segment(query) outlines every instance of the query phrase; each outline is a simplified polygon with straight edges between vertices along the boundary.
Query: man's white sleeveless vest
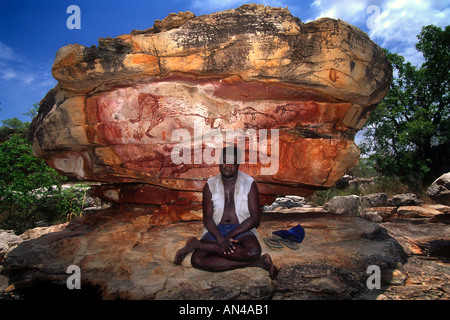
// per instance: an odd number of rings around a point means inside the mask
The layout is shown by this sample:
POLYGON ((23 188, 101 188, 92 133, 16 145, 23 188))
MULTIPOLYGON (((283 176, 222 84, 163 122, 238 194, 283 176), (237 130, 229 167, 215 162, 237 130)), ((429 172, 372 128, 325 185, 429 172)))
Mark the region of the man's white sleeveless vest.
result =
MULTIPOLYGON (((248 196, 252 183, 254 180, 252 177, 245 173, 238 171, 238 174, 235 186, 234 196, 235 210, 239 223, 241 223, 251 216, 248 208, 248 196)), ((221 174, 216 175, 216 176, 209 178, 207 182, 212 195, 213 207, 213 219, 216 225, 219 225, 223 215, 224 209, 224 189, 221 174)), ((250 230, 256 235, 256 229, 254 228, 250 230)), ((205 227, 203 234, 207 232, 205 227)))

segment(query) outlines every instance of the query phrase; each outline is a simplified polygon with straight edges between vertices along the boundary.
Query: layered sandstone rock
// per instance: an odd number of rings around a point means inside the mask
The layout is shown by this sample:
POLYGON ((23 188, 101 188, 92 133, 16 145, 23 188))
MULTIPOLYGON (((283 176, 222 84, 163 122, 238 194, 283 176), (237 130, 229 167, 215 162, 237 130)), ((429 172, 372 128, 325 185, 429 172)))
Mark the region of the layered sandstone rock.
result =
MULTIPOLYGON (((62 173, 83 179, 103 182, 110 185, 96 189, 98 195, 128 202, 167 205, 181 203, 198 206, 198 194, 207 178, 219 172, 207 156, 218 156, 210 150, 224 145, 230 132, 244 139, 245 159, 240 169, 256 178, 262 196, 282 194, 306 195, 315 189, 331 187, 348 170, 358 163, 359 151, 353 140, 375 106, 384 96, 391 82, 392 70, 383 52, 365 33, 343 21, 325 18, 304 24, 287 10, 256 5, 245 5, 237 9, 196 17, 191 13, 172 14, 149 29, 114 38, 100 39, 98 46, 67 45, 58 51, 52 71, 59 84, 42 100, 39 115, 33 120, 31 134, 34 154, 62 173), (143 196, 130 201, 131 190, 143 196), (167 191, 167 197, 159 197, 167 191)), ((270 203, 275 199, 268 197, 266 203, 270 203)))
POLYGON ((60 299, 72 293, 66 286, 70 273, 65 272, 70 265, 77 265, 81 270, 81 289, 76 291, 87 298, 92 288, 104 299, 296 299, 350 299, 369 292, 366 285, 368 265, 378 265, 383 273, 383 292, 385 288, 385 277, 401 266, 405 258, 404 252, 396 240, 388 236, 385 230, 377 224, 357 217, 318 214, 306 215, 300 213, 265 215, 258 231, 263 252, 270 254, 279 271, 277 279, 271 281, 267 271, 259 268, 248 268, 218 273, 202 271, 192 267, 189 255, 180 266, 172 264, 176 251, 183 246, 187 238, 200 235, 203 227, 202 222, 196 221, 159 226, 152 225, 152 215, 141 213, 120 213, 109 209, 98 214, 57 226, 32 229, 21 235, 22 242, 12 244, 3 254, 2 273, 8 276, 10 286, 4 294, 23 292, 26 298, 38 298, 44 296, 60 299), (298 250, 274 248, 267 246, 262 239, 277 230, 287 230, 300 223, 304 227, 306 235, 298 250))
MULTIPOLYGON (((393 299, 448 300, 450 292, 449 239, 449 207, 438 205, 421 205, 432 209, 424 216, 406 216, 390 212, 389 222, 376 223, 352 216, 331 214, 310 209, 307 214, 302 207, 284 208, 276 213, 264 213, 258 233, 263 252, 270 254, 280 273, 274 281, 270 279, 267 271, 257 268, 249 268, 218 273, 202 271, 192 268, 188 255, 181 266, 172 263, 176 252, 190 236, 200 236, 203 227, 200 221, 168 224, 160 219, 160 214, 123 210, 119 213, 113 208, 60 225, 31 229, 19 236, 0 230, 0 300, 14 298, 50 300, 79 298, 128 299, 393 299), (262 240, 277 230, 287 230, 299 224, 305 229, 305 237, 297 250, 270 247, 262 240), (66 285, 71 274, 66 271, 71 264, 80 267, 81 290, 69 290, 66 285), (381 289, 373 289, 366 287, 371 273, 369 266, 379 266, 381 275, 381 289)), ((374 208, 379 212, 390 207, 374 208)))

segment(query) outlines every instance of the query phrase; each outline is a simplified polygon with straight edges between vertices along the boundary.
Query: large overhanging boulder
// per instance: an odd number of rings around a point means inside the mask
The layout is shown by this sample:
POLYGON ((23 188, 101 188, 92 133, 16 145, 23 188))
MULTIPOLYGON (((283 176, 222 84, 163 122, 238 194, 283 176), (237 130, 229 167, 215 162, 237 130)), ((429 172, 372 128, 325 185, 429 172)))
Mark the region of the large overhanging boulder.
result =
POLYGON ((392 79, 392 69, 383 51, 361 30, 343 21, 327 18, 305 23, 292 16, 288 10, 260 5, 245 5, 235 9, 197 17, 189 12, 170 15, 147 30, 111 38, 100 38, 98 46, 87 47, 75 44, 63 47, 57 52, 52 71, 59 84, 41 101, 38 116, 33 120, 31 134, 35 156, 45 158, 49 165, 64 174, 105 183, 97 189, 99 195, 117 202, 165 205, 178 204, 199 206, 201 190, 207 178, 218 173, 214 149, 235 142, 246 152, 240 169, 256 178, 262 197, 283 194, 307 195, 316 189, 332 187, 343 174, 358 163, 359 151, 353 140, 378 102, 385 96, 392 79), (233 134, 239 136, 234 142, 230 139, 233 134))

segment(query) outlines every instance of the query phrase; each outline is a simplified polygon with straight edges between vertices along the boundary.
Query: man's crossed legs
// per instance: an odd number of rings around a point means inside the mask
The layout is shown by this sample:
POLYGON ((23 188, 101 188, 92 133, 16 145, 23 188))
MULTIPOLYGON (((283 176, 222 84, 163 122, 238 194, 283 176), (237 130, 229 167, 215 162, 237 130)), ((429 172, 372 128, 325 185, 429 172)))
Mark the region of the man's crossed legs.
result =
MULTIPOLYGON (((208 232, 199 240, 194 237, 189 238, 183 248, 177 251, 174 261, 174 263, 180 265, 183 261, 187 254, 194 250, 191 258, 191 262, 194 267, 199 269, 216 272, 232 270, 237 268, 254 267, 259 267, 268 271, 271 279, 275 279, 277 275, 277 269, 273 264, 269 254, 261 255, 261 247, 256 236, 251 232, 246 232, 238 236, 234 239, 230 239, 232 246, 230 251, 226 251, 221 248, 214 237, 208 232)), ((219 225, 219 230, 224 236, 233 230, 236 225, 219 225)))

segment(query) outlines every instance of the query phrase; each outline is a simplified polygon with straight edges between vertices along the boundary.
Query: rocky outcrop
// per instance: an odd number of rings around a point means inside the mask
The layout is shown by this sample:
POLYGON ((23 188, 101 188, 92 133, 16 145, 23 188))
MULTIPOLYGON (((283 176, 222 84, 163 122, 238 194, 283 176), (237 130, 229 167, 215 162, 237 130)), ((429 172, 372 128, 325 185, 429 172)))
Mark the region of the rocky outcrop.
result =
POLYGON ((385 193, 373 193, 362 197, 361 201, 363 206, 366 207, 382 207, 387 205, 388 197, 389 196, 385 193))
MULTIPOLYGON (((360 217, 343 214, 331 214, 320 207, 280 205, 262 214, 262 221, 258 234, 264 253, 269 253, 280 272, 274 281, 270 280, 266 271, 256 268, 251 268, 219 273, 205 272, 192 268, 188 257, 180 267, 172 263, 175 253, 190 236, 200 236, 203 227, 201 221, 189 221, 175 224, 163 219, 160 213, 151 208, 122 205, 120 209, 113 207, 61 225, 31 229, 19 236, 7 231, 0 231, 0 298, 39 298, 43 295, 52 299, 75 297, 89 299, 290 299, 448 299, 450 294, 449 245, 450 207, 444 205, 422 204, 418 206, 382 207, 364 207, 360 217), (298 250, 270 247, 262 240, 277 230, 287 230, 301 223, 306 235, 298 250), (66 281, 70 275, 65 272, 70 265, 80 266, 82 290, 67 290, 66 281), (368 266, 380 266, 381 276, 381 289, 367 288, 368 266)), ((302 200, 297 197, 278 198, 282 205, 291 199, 302 200)), ((386 199, 382 193, 362 199, 386 199)))
POLYGON ((433 218, 423 219, 403 219, 399 218, 392 221, 381 224, 387 231, 389 235, 396 239, 408 256, 407 260, 400 270, 398 280, 401 280, 400 285, 395 285, 391 286, 377 297, 377 299, 390 300, 448 300, 450 296, 450 238, 449 213, 439 215, 448 217, 445 222, 437 221, 433 218))
MULTIPOLYGON (((41 101, 39 115, 33 120, 30 137, 35 155, 46 159, 48 164, 62 173, 82 179, 99 181, 109 185, 97 188, 97 195, 129 202, 131 189, 143 195, 136 202, 148 204, 172 205, 172 211, 183 210, 181 202, 194 206, 206 178, 217 173, 217 168, 205 159, 211 148, 222 147, 228 132, 244 138, 245 160, 240 169, 257 179, 261 195, 274 196, 281 194, 308 195, 315 189, 331 187, 344 173, 358 163, 359 151, 353 140, 378 102, 383 98, 391 82, 392 70, 382 50, 362 31, 343 21, 325 18, 306 23, 292 16, 288 10, 257 5, 245 5, 237 9, 196 17, 191 13, 172 14, 149 29, 113 38, 100 38, 97 46, 68 45, 58 51, 51 71, 59 84, 41 101), (173 198, 158 198, 163 192, 173 198)), ((275 198, 267 198, 266 203, 271 203, 275 198)))
POLYGON ((262 207, 263 212, 264 211, 268 211, 272 212, 277 208, 296 208, 301 207, 308 208, 312 207, 306 202, 306 200, 304 197, 288 195, 284 197, 277 197, 274 202, 270 205, 266 205, 262 207))
POLYGON ((22 238, 14 234, 13 230, 0 230, 0 264, 3 260, 3 255, 9 248, 11 246, 22 241, 22 238))
POLYGON ((140 212, 117 215, 116 210, 107 210, 66 224, 29 230, 20 236, 8 237, 0 254, 4 258, 0 270, 0 298, 22 299, 65 299, 71 297, 87 299, 99 298, 106 299, 289 299, 437 299, 446 300, 450 299, 449 238, 448 218, 445 223, 428 218, 414 218, 397 216, 388 222, 376 223, 356 217, 318 213, 304 213, 301 207, 294 207, 278 213, 264 213, 258 233, 260 240, 277 230, 286 230, 300 223, 304 227, 305 237, 298 250, 269 247, 261 240, 263 252, 271 255, 275 264, 279 269, 279 276, 272 281, 264 269, 250 268, 218 273, 206 272, 192 268, 188 256, 180 267, 171 263, 177 251, 190 236, 198 236, 203 228, 201 222, 188 222, 156 226, 150 223, 151 216, 140 212), (78 265, 81 271, 81 290, 69 290, 65 284, 70 275, 67 271, 69 265, 78 265), (368 289, 367 284, 370 275, 369 266, 380 267, 381 285, 379 289, 368 289))
POLYGON ((445 205, 437 205, 422 203, 423 201, 419 200, 416 194, 412 193, 397 194, 388 199, 387 193, 375 193, 362 196, 355 195, 341 196, 336 196, 319 208, 311 208, 315 212, 325 212, 335 214, 340 214, 352 216, 357 216, 376 222, 389 221, 398 217, 405 218, 431 218, 437 221, 447 221, 450 213, 450 207, 445 205))
POLYGON ((350 195, 346 196, 337 196, 332 198, 331 200, 324 204, 323 209, 328 212, 336 214, 341 214, 353 216, 360 216, 362 211, 361 204, 361 200, 360 196, 356 195, 350 195))
POLYGON ((419 201, 417 195, 413 193, 405 193, 401 194, 397 194, 393 196, 394 197, 388 199, 386 205, 389 206, 395 207, 406 206, 411 206, 418 205, 419 201))
MULTIPOLYGON (((385 275, 401 267, 405 257, 402 249, 395 240, 387 235, 384 229, 377 224, 360 218, 325 214, 263 214, 262 223, 258 233, 264 253, 269 253, 279 270, 277 279, 272 281, 264 269, 250 268, 218 273, 207 272, 191 268, 189 256, 180 267, 172 263, 176 251, 183 246, 187 238, 200 235, 203 227, 201 222, 189 222, 157 226, 150 224, 151 215, 136 212, 119 215, 113 210, 109 210, 58 226, 32 229, 22 235, 22 241, 9 247, 5 253, 2 266, 3 274, 8 276, 10 285, 5 294, 20 295, 28 292, 30 299, 30 288, 47 285, 45 294, 51 295, 51 289, 58 285, 70 293, 65 284, 70 274, 65 272, 70 265, 77 265, 81 271, 81 292, 89 292, 95 287, 102 299, 329 299, 352 299, 368 292, 366 284, 368 265, 378 265, 385 275), (263 237, 271 236, 272 231, 289 229, 299 223, 304 227, 306 235, 298 250, 269 247, 262 241, 263 237)), ((55 292, 64 294, 64 290, 60 289, 55 292)))
POLYGON ((434 200, 439 203, 446 205, 450 205, 450 172, 449 172, 442 175, 431 184, 427 191, 427 195, 434 200))

